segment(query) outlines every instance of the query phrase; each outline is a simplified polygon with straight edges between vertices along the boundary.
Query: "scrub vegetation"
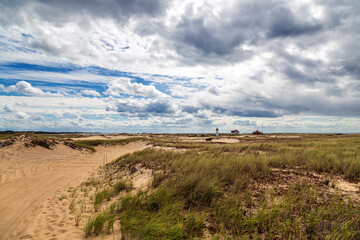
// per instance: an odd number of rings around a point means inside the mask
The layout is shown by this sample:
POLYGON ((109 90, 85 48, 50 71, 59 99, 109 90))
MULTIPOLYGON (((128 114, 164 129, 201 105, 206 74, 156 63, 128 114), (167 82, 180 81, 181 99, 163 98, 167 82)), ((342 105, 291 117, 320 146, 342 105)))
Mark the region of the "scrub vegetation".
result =
POLYGON ((119 172, 138 166, 153 170, 153 181, 144 191, 131 191, 131 184, 123 180, 98 190, 93 200, 99 211, 90 217, 84 229, 86 236, 110 232, 115 221, 120 221, 122 237, 138 239, 316 239, 360 239, 360 209, 359 194, 360 164, 360 135, 301 135, 297 138, 285 138, 275 139, 265 135, 260 138, 241 138, 242 142, 231 144, 219 144, 204 142, 181 141, 168 137, 153 137, 147 140, 161 148, 152 148, 121 157, 103 168, 103 177, 89 182, 100 181, 104 182, 109 178, 117 178, 119 172), (341 180, 358 187, 357 191, 353 192, 344 191, 336 185, 341 180), (100 208, 105 199, 109 200, 122 192, 110 206, 100 208), (168 149, 169 147, 186 149, 181 151, 168 149))

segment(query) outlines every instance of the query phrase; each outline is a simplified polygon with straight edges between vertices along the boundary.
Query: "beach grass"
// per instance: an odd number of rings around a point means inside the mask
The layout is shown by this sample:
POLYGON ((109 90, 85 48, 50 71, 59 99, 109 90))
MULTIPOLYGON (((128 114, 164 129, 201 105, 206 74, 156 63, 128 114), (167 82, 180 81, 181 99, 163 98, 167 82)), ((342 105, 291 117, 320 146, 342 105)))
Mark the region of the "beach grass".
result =
MULTIPOLYGON (((360 135, 309 135, 290 140, 285 138, 281 139, 261 141, 248 141, 232 144, 195 143, 181 142, 175 139, 162 139, 155 143, 165 147, 184 147, 187 151, 177 151, 166 149, 148 149, 123 156, 105 166, 104 170, 111 174, 135 165, 154 170, 152 184, 144 191, 140 191, 135 194, 130 193, 120 198, 112 208, 106 208, 90 219, 91 230, 87 235, 107 230, 113 220, 121 220, 121 233, 132 238, 149 239, 197 239, 206 237, 215 239, 360 239, 360 210, 359 199, 345 195, 329 184, 334 176, 352 182, 360 182, 360 135)), ((118 188, 123 190, 123 182, 118 188)), ((106 197, 101 197, 100 205, 106 197)))

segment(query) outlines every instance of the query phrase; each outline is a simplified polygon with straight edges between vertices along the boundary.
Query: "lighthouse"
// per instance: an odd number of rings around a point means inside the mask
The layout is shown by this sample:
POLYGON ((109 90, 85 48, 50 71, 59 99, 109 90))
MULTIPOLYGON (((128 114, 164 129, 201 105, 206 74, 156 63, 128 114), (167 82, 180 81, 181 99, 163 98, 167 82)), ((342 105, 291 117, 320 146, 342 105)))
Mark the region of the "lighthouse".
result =
POLYGON ((219 130, 220 129, 216 128, 216 134, 214 135, 219 136, 219 130))

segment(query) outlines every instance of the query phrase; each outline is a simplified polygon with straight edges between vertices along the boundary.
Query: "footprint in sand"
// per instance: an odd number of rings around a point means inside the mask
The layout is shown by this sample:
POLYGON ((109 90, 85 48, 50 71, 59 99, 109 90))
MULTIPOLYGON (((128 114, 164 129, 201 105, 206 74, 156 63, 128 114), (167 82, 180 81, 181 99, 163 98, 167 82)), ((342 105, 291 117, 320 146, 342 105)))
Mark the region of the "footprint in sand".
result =
POLYGON ((63 233, 67 232, 67 229, 60 229, 59 228, 58 233, 63 233))
POLYGON ((22 239, 30 239, 34 237, 30 234, 26 234, 21 237, 19 238, 22 239))

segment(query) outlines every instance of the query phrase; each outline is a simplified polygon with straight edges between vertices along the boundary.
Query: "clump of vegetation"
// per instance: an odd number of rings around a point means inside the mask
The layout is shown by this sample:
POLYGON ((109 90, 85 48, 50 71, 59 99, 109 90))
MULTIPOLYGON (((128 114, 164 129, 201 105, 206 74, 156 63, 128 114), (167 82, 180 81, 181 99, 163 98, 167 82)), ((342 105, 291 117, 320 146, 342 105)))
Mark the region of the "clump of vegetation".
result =
POLYGON ((105 228, 107 232, 111 232, 110 231, 113 227, 113 225, 117 218, 116 215, 116 203, 114 203, 106 210, 96 215, 89 218, 83 229, 85 233, 85 237, 89 237, 93 232, 96 236, 97 235, 105 228))
POLYGON ((118 194, 122 191, 124 190, 128 192, 129 191, 132 189, 132 183, 124 180, 120 180, 113 185, 112 188, 106 188, 101 191, 96 193, 94 199, 94 207, 97 212, 98 209, 100 204, 105 200, 110 201, 110 199, 118 194))
POLYGON ((52 147, 56 145, 58 143, 56 140, 48 139, 47 138, 33 135, 29 136, 30 135, 25 135, 27 139, 27 141, 25 141, 25 146, 28 147, 32 147, 39 146, 44 147, 48 149, 52 149, 52 147))
POLYGON ((79 224, 81 220, 81 213, 75 216, 75 226, 79 226, 79 224))
POLYGON ((23 142, 25 147, 30 147, 41 146, 50 149, 58 143, 59 142, 53 139, 49 139, 43 136, 36 135, 29 133, 17 132, 19 133, 0 135, 0 147, 3 147, 8 146, 13 144, 17 141, 19 140, 23 142))
POLYGON ((67 196, 64 195, 60 197, 59 200, 60 201, 64 199, 67 199, 67 196))
POLYGON ((95 187, 99 185, 100 184, 100 180, 95 178, 96 177, 91 177, 86 181, 82 183, 82 184, 87 187, 90 186, 95 187))
POLYGON ((167 175, 163 173, 155 173, 153 177, 152 186, 153 187, 155 188, 159 186, 163 180, 164 181, 167 177, 167 175))
POLYGON ((92 152, 96 152, 95 148, 94 147, 89 145, 85 143, 83 143, 79 141, 74 141, 70 142, 65 142, 65 146, 66 145, 74 149, 80 150, 85 149, 87 149, 92 152))
POLYGON ((113 185, 112 189, 112 193, 113 195, 117 195, 120 192, 124 190, 128 192, 129 191, 132 189, 132 183, 128 181, 124 180, 121 180, 117 182, 113 185))
POLYGON ((70 213, 74 213, 76 209, 76 205, 75 200, 74 198, 70 203, 69 207, 70 213))

